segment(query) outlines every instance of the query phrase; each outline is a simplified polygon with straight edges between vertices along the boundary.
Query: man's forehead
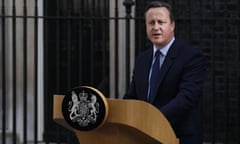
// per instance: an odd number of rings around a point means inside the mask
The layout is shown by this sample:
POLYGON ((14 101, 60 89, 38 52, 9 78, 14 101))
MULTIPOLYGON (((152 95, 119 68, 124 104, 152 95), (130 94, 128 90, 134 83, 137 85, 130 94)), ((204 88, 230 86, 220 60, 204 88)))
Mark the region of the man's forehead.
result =
POLYGON ((148 9, 148 12, 147 10, 146 14, 153 13, 162 13, 169 14, 169 12, 167 8, 163 7, 156 7, 148 9))
POLYGON ((169 11, 164 7, 160 7, 158 8, 151 8, 147 11, 146 16, 146 18, 166 18, 164 19, 169 18, 169 11))

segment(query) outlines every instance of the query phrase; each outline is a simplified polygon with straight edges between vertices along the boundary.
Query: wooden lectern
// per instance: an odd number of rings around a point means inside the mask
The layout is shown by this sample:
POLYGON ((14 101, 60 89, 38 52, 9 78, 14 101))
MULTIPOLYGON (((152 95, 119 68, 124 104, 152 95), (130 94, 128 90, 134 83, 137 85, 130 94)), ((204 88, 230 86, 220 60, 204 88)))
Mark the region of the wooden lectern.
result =
POLYGON ((81 144, 160 144, 178 144, 179 141, 174 132, 171 126, 167 120, 164 116, 160 111, 150 104, 143 101, 137 100, 110 99, 106 99, 108 104, 108 115, 104 123, 99 127, 93 130, 89 131, 80 131, 76 129, 71 127, 65 120, 62 113, 62 102, 65 95, 54 95, 53 114, 53 118, 56 122, 70 130, 74 131, 78 139, 81 144))

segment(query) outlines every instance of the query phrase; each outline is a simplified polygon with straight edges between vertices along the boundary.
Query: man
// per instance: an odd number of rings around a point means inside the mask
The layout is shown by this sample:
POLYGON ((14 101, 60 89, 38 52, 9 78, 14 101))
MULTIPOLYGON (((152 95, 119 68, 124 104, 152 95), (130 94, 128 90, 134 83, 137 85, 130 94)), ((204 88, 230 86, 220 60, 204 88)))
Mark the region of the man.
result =
POLYGON ((200 116, 199 103, 202 92, 206 71, 205 60, 199 50, 188 46, 176 38, 174 35, 175 22, 170 5, 164 2, 154 1, 149 4, 145 13, 146 27, 147 36, 154 46, 138 56, 135 62, 135 67, 131 84, 124 98, 127 99, 137 99, 147 101, 159 109, 166 117, 172 126, 177 136, 180 140, 180 144, 198 144, 202 143, 201 136, 201 129, 200 116), (160 71, 155 72, 154 64, 157 60, 160 71), (160 51, 160 58, 156 58, 155 55, 156 51, 160 51), (155 84, 152 83, 152 77, 154 76, 155 84))

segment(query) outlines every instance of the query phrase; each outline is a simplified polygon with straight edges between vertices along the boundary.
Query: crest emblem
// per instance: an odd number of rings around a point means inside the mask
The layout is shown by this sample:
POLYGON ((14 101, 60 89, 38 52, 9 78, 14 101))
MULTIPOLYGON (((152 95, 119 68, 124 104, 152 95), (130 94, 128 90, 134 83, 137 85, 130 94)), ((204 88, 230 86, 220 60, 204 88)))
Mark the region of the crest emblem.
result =
POLYGON ((89 130, 99 127, 106 118, 106 113, 107 115, 106 108, 107 104, 104 96, 97 90, 93 88, 89 87, 78 87, 80 88, 75 88, 73 89, 64 97, 62 105, 62 110, 64 118, 68 123, 71 126, 79 130, 89 130))

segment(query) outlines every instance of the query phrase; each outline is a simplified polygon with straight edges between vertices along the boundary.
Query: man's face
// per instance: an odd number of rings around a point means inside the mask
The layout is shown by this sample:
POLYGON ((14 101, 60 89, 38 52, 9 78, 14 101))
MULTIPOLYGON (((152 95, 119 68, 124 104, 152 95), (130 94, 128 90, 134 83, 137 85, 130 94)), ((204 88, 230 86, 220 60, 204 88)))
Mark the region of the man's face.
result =
POLYGON ((159 7, 157 8, 151 8, 147 11, 145 16, 146 22, 146 27, 147 35, 149 39, 157 48, 161 48, 165 46, 172 38, 174 35, 175 22, 171 22, 169 12, 167 8, 163 7, 159 7))

